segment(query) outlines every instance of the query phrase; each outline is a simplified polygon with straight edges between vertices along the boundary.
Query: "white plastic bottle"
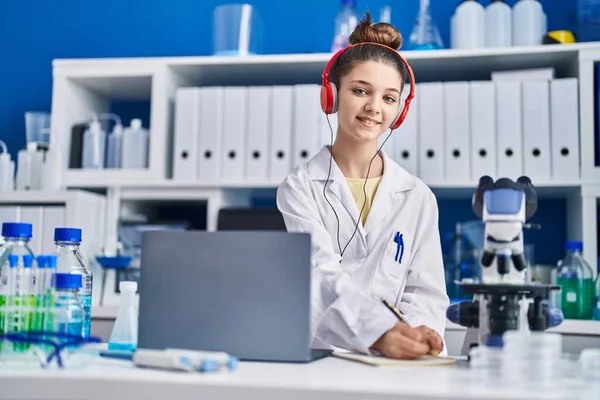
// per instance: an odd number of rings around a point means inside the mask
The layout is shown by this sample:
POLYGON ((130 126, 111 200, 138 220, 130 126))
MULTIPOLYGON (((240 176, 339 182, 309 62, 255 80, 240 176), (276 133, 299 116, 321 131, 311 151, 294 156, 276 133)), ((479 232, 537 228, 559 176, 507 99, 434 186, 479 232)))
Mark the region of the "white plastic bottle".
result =
POLYGON ((10 192, 14 191, 14 180, 15 166, 14 161, 11 160, 11 156, 9 152, 5 143, 0 140, 0 147, 2 148, 2 152, 0 155, 0 193, 10 192))
POLYGON ((107 168, 121 168, 122 160, 122 140, 123 128, 120 122, 117 122, 114 126, 112 131, 108 137, 107 162, 107 168))
POLYGON ((18 154, 17 173, 16 184, 17 190, 36 190, 40 188, 41 170, 43 162, 43 153, 37 151, 37 142, 28 142, 26 149, 20 150, 18 154))
POLYGON ((122 155, 121 162, 122 168, 136 169, 147 168, 148 146, 149 135, 147 130, 142 127, 141 119, 133 119, 129 127, 124 130, 122 140, 122 155))
POLYGON ((335 30, 331 50, 334 53, 348 46, 349 42, 349 37, 358 23, 359 17, 356 8, 356 0, 341 0, 341 7, 335 17, 335 30))
POLYGON ((44 190, 62 190, 62 153, 58 142, 58 138, 55 134, 51 134, 49 149, 45 152, 45 157, 41 171, 41 178, 40 187, 44 190))
POLYGON ((543 38, 547 31, 547 19, 540 2, 536 0, 520 0, 513 6, 513 46, 530 46, 542 44, 543 38))
POLYGON ((83 148, 82 167, 85 169, 100 169, 104 168, 104 163, 106 143, 106 133, 102 128, 98 120, 95 116, 84 133, 83 144, 83 148))
POLYGON ((512 11, 509 5, 503 0, 494 0, 485 8, 485 47, 491 48, 496 47, 510 47, 512 43, 513 28, 512 27, 512 11))
POLYGON ((476 49, 485 47, 485 8, 475 0, 464 0, 456 9, 451 21, 451 47, 457 49, 476 49))

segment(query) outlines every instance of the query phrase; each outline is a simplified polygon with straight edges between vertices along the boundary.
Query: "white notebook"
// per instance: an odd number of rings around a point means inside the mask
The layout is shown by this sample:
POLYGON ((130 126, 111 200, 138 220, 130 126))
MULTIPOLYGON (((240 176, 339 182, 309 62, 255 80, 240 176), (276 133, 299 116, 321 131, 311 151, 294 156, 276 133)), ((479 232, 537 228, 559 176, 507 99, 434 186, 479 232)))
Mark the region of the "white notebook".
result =
POLYGON ((454 358, 433 356, 429 355, 423 357, 419 359, 409 360, 400 360, 354 353, 350 352, 334 352, 332 356, 344 359, 374 366, 404 366, 408 367, 429 366, 444 366, 453 365, 457 362, 454 358))

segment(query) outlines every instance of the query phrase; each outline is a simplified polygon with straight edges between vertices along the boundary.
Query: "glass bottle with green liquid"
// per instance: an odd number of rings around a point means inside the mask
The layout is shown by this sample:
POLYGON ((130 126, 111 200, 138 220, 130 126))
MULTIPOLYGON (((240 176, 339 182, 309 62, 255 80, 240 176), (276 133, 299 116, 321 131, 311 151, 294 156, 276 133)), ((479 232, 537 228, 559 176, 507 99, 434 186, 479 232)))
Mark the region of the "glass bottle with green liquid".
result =
POLYGON ((561 288, 561 308, 566 319, 578 319, 591 320, 593 316, 595 290, 594 285, 594 272, 587 262, 582 258, 583 243, 580 241, 567 241, 565 247, 567 253, 560 266, 557 273, 557 283, 561 288))

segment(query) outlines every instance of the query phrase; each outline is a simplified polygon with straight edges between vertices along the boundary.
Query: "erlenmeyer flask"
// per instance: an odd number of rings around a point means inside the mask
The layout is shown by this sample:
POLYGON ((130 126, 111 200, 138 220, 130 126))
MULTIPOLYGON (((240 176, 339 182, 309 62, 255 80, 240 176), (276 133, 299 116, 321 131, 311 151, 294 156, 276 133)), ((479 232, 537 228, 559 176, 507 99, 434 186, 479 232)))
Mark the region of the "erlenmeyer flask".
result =
POLYGON ((439 31, 431 16, 429 0, 420 0, 420 9, 409 40, 409 45, 411 50, 429 50, 440 49, 444 47, 439 31))

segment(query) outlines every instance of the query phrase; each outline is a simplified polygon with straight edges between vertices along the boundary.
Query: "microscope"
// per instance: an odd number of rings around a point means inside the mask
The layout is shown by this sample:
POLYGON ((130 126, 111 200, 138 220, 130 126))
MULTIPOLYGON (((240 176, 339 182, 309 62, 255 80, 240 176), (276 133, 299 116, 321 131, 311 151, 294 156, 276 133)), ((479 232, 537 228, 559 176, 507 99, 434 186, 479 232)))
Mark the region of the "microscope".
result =
POLYGON ((549 306, 548 301, 553 290, 559 290, 558 286, 534 283, 530 283, 527 274, 527 263, 524 257, 523 229, 535 229, 540 227, 526 223, 537 211, 537 195, 531 180, 525 176, 518 178, 516 182, 504 177, 495 181, 490 176, 482 176, 473 197, 472 206, 474 213, 485 223, 484 242, 480 260, 482 271, 481 282, 460 282, 464 294, 473 294, 473 301, 467 301, 451 305, 447 311, 447 317, 452 321, 468 328, 477 328, 478 332, 477 342, 471 345, 502 346, 502 335, 509 330, 543 331, 562 322, 562 312, 549 306))

